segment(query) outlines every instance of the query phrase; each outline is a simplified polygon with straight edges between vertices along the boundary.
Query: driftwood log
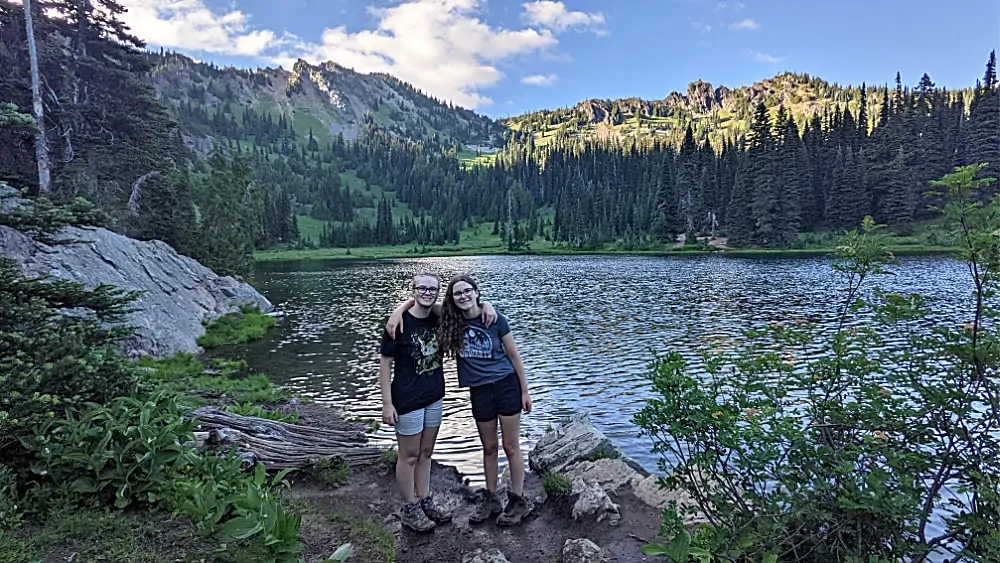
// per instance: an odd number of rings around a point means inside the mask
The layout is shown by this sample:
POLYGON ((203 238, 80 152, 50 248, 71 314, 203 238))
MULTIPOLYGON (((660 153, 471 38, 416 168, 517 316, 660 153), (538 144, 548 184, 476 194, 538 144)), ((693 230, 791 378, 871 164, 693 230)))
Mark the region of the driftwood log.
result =
POLYGON ((294 468, 299 469, 311 466, 320 460, 340 457, 350 466, 368 465, 379 461, 383 454, 379 448, 367 445, 368 439, 364 432, 323 429, 240 415, 213 407, 205 407, 191 412, 201 428, 194 433, 198 449, 209 448, 235 449, 237 453, 263 464, 270 470, 294 468))

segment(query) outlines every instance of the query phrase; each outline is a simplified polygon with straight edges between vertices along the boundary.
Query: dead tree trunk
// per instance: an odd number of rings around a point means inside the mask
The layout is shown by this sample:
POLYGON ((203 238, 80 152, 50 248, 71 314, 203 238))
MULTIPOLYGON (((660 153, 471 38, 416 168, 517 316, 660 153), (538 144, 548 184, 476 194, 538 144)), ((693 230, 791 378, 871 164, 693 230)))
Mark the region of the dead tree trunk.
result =
POLYGON ((368 439, 363 431, 354 432, 316 428, 252 417, 247 417, 212 407, 205 407, 191 413, 201 427, 195 434, 198 448, 212 448, 235 449, 237 453, 246 455, 263 464, 270 470, 308 467, 320 460, 338 457, 342 459, 350 466, 373 464, 382 458, 382 449, 367 445, 368 439))
POLYGON ((36 159, 38 171, 40 195, 48 195, 51 190, 51 170, 45 125, 44 112, 41 94, 37 49, 35 40, 31 0, 23 0, 30 66, 34 116, 36 121, 35 138, 36 159))

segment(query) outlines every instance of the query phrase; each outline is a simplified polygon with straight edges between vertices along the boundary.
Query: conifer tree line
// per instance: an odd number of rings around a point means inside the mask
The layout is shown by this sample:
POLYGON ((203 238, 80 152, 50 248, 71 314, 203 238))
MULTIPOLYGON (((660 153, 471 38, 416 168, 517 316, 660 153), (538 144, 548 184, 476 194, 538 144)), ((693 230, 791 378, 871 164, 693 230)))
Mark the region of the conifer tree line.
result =
POLYGON ((609 244, 635 248, 702 235, 726 235, 730 246, 786 248, 793 246, 799 233, 809 231, 843 231, 856 227, 867 214, 905 234, 919 221, 935 217, 937 201, 925 196, 929 182, 966 163, 988 162, 984 175, 996 174, 1000 156, 1000 90, 997 83, 995 53, 990 53, 985 74, 968 95, 936 87, 926 73, 914 89, 904 86, 898 72, 894 87, 858 88, 856 103, 815 116, 794 116, 780 104, 770 107, 763 102, 755 106, 747 135, 714 145, 694 135, 697 126, 689 124, 680 146, 654 137, 634 137, 609 141, 562 138, 538 148, 532 138, 513 138, 492 165, 464 169, 453 161, 371 126, 362 140, 349 146, 335 142, 334 154, 341 154, 372 185, 393 186, 396 200, 407 205, 417 219, 392 217, 392 208, 379 203, 374 222, 329 227, 320 242, 327 246, 455 242, 462 227, 484 221, 494 223, 493 233, 513 242, 513 247, 538 235, 582 249, 609 244), (506 232, 508 191, 512 196, 513 233, 506 232))
MULTIPOLYGON (((726 235, 730 246, 790 247, 800 232, 854 228, 868 214, 902 232, 933 215, 923 194, 928 182, 965 163, 990 162, 983 174, 996 176, 1000 155, 1000 107, 994 54, 990 54, 986 72, 969 94, 938 88, 926 74, 914 88, 905 87, 897 74, 895 87, 847 89, 830 94, 852 100, 851 106, 813 116, 795 115, 772 99, 753 107, 746 134, 709 143, 704 121, 688 120, 680 142, 646 134, 606 140, 575 139, 563 135, 541 147, 531 137, 508 132, 506 146, 491 165, 462 167, 448 142, 433 137, 417 141, 368 118, 356 139, 348 143, 340 134, 325 142, 295 129, 287 116, 239 106, 237 97, 212 91, 222 102, 214 106, 190 98, 170 108, 157 100, 149 76, 164 55, 148 54, 117 17, 122 7, 114 0, 48 0, 34 7, 52 162, 53 197, 65 200, 82 194, 112 217, 111 227, 134 237, 159 239, 225 273, 247 272, 253 250, 301 244, 296 215, 308 215, 325 223, 316 245, 343 247, 389 244, 436 244, 460 242, 462 230, 484 222, 514 249, 539 236, 581 249, 609 244, 635 248, 706 234, 726 235), (42 9, 58 11, 64 19, 42 18, 42 9)), ((0 110, 0 147, 0 176, 17 185, 36 186, 24 25, 20 6, 0 0, 0 103, 14 104, 0 110)))
MULTIPOLYGON (((298 240, 291 199, 280 184, 269 183, 248 157, 221 150, 209 160, 195 157, 184 145, 177 122, 157 99, 146 78, 150 67, 142 40, 132 35, 118 17, 124 10, 117 0, 37 0, 31 4, 34 39, 37 46, 39 72, 51 169, 51 188, 46 195, 57 201, 67 201, 81 195, 110 216, 109 228, 140 239, 159 239, 227 275, 248 273, 253 248, 298 240)), ((39 189, 33 135, 37 123, 27 114, 31 105, 31 87, 23 6, 0 0, 0 107, 7 118, 0 121, 0 179, 36 194, 39 189)))
POLYGON ((990 53, 985 74, 968 97, 936 87, 926 73, 915 88, 904 87, 897 73, 895 88, 860 89, 855 113, 846 108, 807 118, 802 127, 783 106, 756 105, 746 137, 713 145, 696 138, 689 124, 680 147, 648 136, 611 141, 560 139, 538 149, 530 138, 507 152, 498 164, 520 179, 536 204, 554 209, 553 238, 580 247, 610 243, 643 244, 653 240, 672 241, 678 235, 725 234, 730 246, 791 247, 799 232, 823 230, 841 231, 856 227, 866 214, 905 233, 915 221, 932 218, 934 201, 924 196, 929 182, 966 163, 990 162, 982 174, 995 176, 1000 158, 1000 95, 997 84, 995 53, 990 53), (519 174, 537 161, 545 164, 538 173, 519 174), (878 99, 879 112, 868 112, 873 98, 878 99))

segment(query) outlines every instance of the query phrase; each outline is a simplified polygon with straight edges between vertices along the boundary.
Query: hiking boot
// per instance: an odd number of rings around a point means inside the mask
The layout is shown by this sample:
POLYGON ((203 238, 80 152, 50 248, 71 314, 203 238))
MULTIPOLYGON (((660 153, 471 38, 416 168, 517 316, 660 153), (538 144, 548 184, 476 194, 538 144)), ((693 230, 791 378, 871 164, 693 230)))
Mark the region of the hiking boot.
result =
POLYGON ((469 518, 470 523, 482 523, 493 516, 501 513, 502 509, 498 495, 485 489, 480 491, 479 498, 473 511, 469 518))
POLYGON ((421 502, 414 502, 405 505, 401 512, 401 524, 417 532, 428 532, 433 530, 436 526, 435 522, 430 519, 425 513, 421 506, 421 502))
POLYGON ((425 515, 436 524, 443 524, 451 521, 452 517, 450 513, 443 511, 438 505, 434 503, 432 495, 429 495, 420 501, 421 508, 422 508, 425 515))
POLYGON ((496 522, 498 526, 513 526, 518 524, 532 511, 533 505, 523 497, 508 490, 507 494, 508 501, 506 506, 498 518, 496 522))

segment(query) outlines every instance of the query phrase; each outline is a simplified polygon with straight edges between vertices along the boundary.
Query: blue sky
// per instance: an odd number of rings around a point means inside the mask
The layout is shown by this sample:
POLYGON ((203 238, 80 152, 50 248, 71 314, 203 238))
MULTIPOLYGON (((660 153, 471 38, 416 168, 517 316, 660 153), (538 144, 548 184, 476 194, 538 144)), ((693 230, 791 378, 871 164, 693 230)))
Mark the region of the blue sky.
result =
POLYGON ((564 0, 120 0, 130 10, 124 20, 153 47, 164 46, 216 64, 246 67, 290 65, 299 57, 313 63, 331 60, 360 71, 387 71, 435 96, 498 118, 538 109, 572 106, 585 99, 631 97, 659 99, 697 79, 728 87, 746 85, 786 70, 804 72, 843 84, 891 84, 898 69, 905 84, 914 85, 925 71, 939 86, 969 87, 982 75, 989 51, 1000 46, 1000 4, 995 0, 886 0, 868 3, 857 0, 564 0))

